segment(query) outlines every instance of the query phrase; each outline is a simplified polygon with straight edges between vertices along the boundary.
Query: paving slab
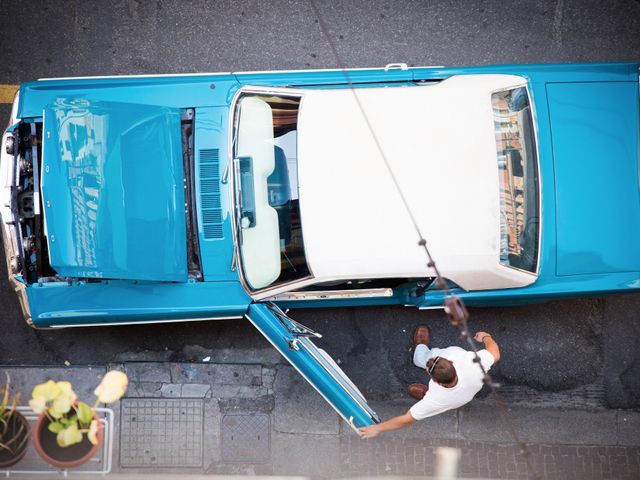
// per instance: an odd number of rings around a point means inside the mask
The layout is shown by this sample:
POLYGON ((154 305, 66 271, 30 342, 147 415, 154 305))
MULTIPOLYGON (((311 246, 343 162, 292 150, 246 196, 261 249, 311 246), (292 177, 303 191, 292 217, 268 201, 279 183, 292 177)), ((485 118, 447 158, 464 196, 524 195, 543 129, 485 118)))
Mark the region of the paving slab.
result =
MULTIPOLYGON (((442 438, 451 439, 462 438, 458 431, 458 416, 455 410, 419 421, 406 428, 383 434, 389 436, 407 438, 442 438)), ((393 417, 406 413, 415 402, 414 400, 408 399, 383 402, 375 402, 370 403, 383 422, 393 417)), ((345 430, 345 434, 350 433, 345 430)))
POLYGON ((171 383, 171 377, 168 365, 169 364, 157 362, 125 362, 124 365, 125 371, 130 379, 131 382, 137 382, 171 383))
POLYGON ((217 348, 215 349, 207 348, 197 345, 188 345, 183 348, 181 354, 186 358, 193 362, 208 362, 216 364, 234 364, 261 363, 265 365, 274 365, 286 362, 277 350, 273 349, 270 345, 265 347, 243 348, 244 347, 230 348, 217 348))
POLYGON ((276 373, 276 369, 272 367, 266 367, 262 366, 262 385, 272 390, 275 381, 276 373))
POLYGON ((168 398, 178 398, 182 396, 182 390, 183 384, 177 384, 169 383, 167 384, 162 384, 160 391, 161 393, 161 397, 168 398))
POLYGON ((268 389, 265 387, 235 386, 222 385, 218 386, 213 386, 211 390, 211 394, 213 398, 217 398, 221 400, 233 398, 254 398, 270 394, 268 389))
POLYGON ((203 455, 204 470, 206 471, 213 465, 221 461, 221 435, 220 431, 221 419, 221 412, 217 401, 210 399, 203 400, 204 410, 204 420, 203 443, 204 448, 203 455))
MULTIPOLYGON (((617 445, 616 411, 609 410, 599 411, 540 409, 508 408, 509 415, 518 434, 528 442, 535 443, 577 444, 596 445, 617 445)), ((459 409, 459 431, 464 440, 506 442, 513 441, 508 429, 496 405, 489 401, 484 402, 473 402, 459 409)))
POLYGON ((5 371, 9 374, 11 379, 12 391, 16 393, 21 393, 22 404, 26 405, 31 396, 31 392, 36 385, 50 380, 59 381, 65 380, 71 382, 74 390, 78 396, 80 400, 93 404, 95 400, 95 396, 93 392, 100 382, 102 377, 107 370, 105 367, 88 366, 86 367, 73 367, 0 367, 0 381, 4 383, 4 376, 1 372, 5 371))
POLYGON ((211 386, 208 384, 196 384, 182 384, 181 397, 186 398, 204 398, 211 394, 211 386))
MULTIPOLYGON (((449 447, 459 449, 461 454, 458 469, 460 478, 489 478, 496 479, 533 478, 517 446, 511 443, 487 442, 431 438, 416 439, 381 436, 365 441, 349 436, 341 436, 340 451, 343 477, 356 477, 365 478, 416 475, 429 476, 435 474, 435 455, 438 447, 449 447)), ((549 480, 600 480, 604 478, 620 480, 637 480, 640 476, 640 447, 610 447, 546 444, 530 444, 528 448, 533 470, 543 478, 549 480)))
POLYGON ((273 475, 301 475, 313 478, 337 478, 341 476, 342 466, 340 454, 340 440, 338 435, 288 434, 273 432, 272 437, 272 457, 273 475))
POLYGON ((274 410, 275 400, 273 394, 267 394, 265 395, 258 395, 251 397, 238 397, 238 396, 222 398, 217 399, 221 411, 226 413, 229 412, 251 412, 270 413, 274 410))
POLYGON ((154 397, 162 397, 162 388, 164 384, 155 382, 135 382, 130 380, 130 382, 124 397, 143 397, 147 398, 154 397))
POLYGON ((619 410, 617 413, 617 433, 618 445, 631 446, 640 446, 640 412, 619 410))
POLYGON ((262 367, 258 364, 224 364, 202 363, 176 363, 169 364, 170 378, 167 382, 178 383, 195 383, 215 385, 250 386, 262 386, 262 367))
POLYGON ((274 429, 278 432, 292 434, 338 434, 340 430, 340 423, 339 416, 326 402, 298 373, 293 367, 281 366, 277 370, 274 386, 275 403, 274 408, 274 429))

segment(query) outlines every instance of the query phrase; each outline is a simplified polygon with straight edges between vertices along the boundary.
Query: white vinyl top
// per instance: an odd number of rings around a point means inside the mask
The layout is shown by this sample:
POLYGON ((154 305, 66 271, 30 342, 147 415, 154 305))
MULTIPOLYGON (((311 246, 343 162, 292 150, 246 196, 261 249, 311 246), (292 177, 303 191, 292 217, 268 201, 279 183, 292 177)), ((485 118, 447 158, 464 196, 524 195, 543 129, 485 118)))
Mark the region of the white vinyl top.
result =
POLYGON ((404 87, 316 90, 304 91, 298 122, 298 168, 302 225, 307 261, 316 280, 424 277, 434 275, 427 269, 425 252, 418 246, 418 237, 354 97, 355 92, 395 175, 442 274, 465 289, 476 290, 525 286, 533 282, 535 275, 503 266, 499 262, 500 232, 499 179, 491 96, 494 91, 526 85, 525 78, 508 75, 469 75, 453 77, 434 85, 404 87))

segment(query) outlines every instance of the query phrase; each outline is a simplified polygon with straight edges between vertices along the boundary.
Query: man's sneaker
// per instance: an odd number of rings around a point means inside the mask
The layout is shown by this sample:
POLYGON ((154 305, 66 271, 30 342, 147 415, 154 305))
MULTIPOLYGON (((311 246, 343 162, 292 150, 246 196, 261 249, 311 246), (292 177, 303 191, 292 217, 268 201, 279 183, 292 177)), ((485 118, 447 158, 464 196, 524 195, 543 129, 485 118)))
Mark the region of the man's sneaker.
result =
POLYGON ((429 347, 430 341, 430 328, 425 325, 421 325, 416 328, 414 332, 413 339, 414 345, 423 344, 429 347))
POLYGON ((412 397, 418 400, 422 400, 428 390, 428 385, 422 384, 411 384, 408 388, 408 394, 412 397))

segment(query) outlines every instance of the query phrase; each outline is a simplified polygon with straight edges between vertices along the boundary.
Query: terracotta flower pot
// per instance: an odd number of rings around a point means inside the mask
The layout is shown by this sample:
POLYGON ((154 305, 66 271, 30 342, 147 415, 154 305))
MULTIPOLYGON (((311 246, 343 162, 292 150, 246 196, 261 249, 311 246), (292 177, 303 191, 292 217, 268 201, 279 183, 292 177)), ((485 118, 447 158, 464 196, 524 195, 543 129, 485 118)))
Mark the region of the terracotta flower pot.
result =
POLYGON ((88 440, 87 436, 84 432, 82 442, 66 447, 60 447, 57 443, 57 434, 48 430, 48 426, 51 422, 49 418, 44 414, 39 417, 33 430, 32 439, 34 447, 41 458, 51 465, 60 468, 67 469, 76 467, 83 464, 94 456, 103 439, 103 427, 94 411, 93 418, 98 421, 98 429, 97 438, 98 442, 95 446, 88 440))
POLYGON ((28 421, 21 413, 14 411, 8 421, 7 430, 4 436, 0 439, 0 443, 7 443, 11 440, 11 445, 12 451, 0 447, 0 469, 6 469, 16 464, 25 456, 28 443, 28 439, 30 432, 30 427, 28 421))

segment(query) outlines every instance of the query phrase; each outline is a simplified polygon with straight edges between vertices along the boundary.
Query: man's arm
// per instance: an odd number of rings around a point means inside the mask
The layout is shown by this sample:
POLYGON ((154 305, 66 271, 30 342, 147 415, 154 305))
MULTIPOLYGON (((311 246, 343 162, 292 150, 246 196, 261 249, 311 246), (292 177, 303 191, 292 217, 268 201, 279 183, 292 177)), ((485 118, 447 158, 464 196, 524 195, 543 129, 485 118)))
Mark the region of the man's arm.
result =
POLYGON ((416 422, 408 410, 404 415, 397 416, 386 421, 378 424, 367 427, 359 428, 358 432, 361 438, 365 439, 374 437, 383 432, 388 431, 397 430, 408 426, 416 422))
POLYGON ((485 348, 494 358, 494 362, 498 362, 500 359, 500 351, 498 345, 488 332, 480 331, 475 334, 474 338, 475 340, 484 344, 485 348))

